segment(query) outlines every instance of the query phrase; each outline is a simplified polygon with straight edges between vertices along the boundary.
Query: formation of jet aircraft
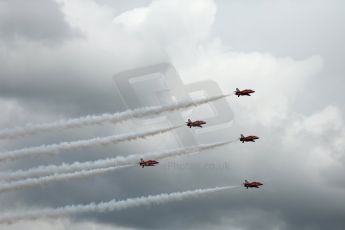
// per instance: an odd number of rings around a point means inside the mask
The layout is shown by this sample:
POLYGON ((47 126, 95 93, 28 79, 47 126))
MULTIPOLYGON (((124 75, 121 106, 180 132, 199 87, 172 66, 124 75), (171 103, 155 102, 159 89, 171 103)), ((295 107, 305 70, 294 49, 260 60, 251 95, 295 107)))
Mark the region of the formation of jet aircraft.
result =
MULTIPOLYGON (((190 128, 194 127, 198 127, 202 128, 203 126, 207 124, 206 121, 200 120, 193 121, 189 118, 187 122, 186 121, 186 126, 190 128)), ((149 166, 155 166, 160 163, 159 162, 155 160, 148 160, 140 159, 139 165, 143 168, 149 166)), ((242 96, 251 96, 250 94, 254 93, 256 91, 249 89, 240 90, 236 87, 236 91, 233 93, 239 97, 242 96)), ((248 189, 249 188, 258 188, 263 185, 263 183, 255 181, 249 182, 247 179, 243 184, 244 187, 248 189)), ((259 139, 259 137, 252 135, 248 136, 244 136, 242 133, 239 139, 242 143, 247 142, 255 142, 255 140, 259 139)))

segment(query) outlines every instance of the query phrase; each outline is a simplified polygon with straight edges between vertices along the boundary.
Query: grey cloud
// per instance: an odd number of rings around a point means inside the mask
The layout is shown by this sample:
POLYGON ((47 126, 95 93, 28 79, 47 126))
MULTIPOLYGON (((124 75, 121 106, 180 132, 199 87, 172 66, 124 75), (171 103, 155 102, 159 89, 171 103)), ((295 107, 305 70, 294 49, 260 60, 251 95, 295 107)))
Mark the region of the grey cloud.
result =
POLYGON ((2 0, 0 3, 0 36, 3 40, 11 42, 22 39, 23 40, 27 39, 31 41, 50 43, 58 43, 80 35, 78 31, 70 27, 65 20, 63 14, 60 10, 60 5, 51 0, 30 0, 26 1, 14 0, 2 0))

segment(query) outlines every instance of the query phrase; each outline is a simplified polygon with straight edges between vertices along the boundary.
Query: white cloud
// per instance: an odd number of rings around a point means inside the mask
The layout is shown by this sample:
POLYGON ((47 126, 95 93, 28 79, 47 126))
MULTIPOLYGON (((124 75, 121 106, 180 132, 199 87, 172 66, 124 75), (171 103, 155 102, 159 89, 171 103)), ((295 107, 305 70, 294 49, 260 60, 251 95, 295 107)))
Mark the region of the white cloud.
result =
POLYGON ((296 60, 290 57, 276 57, 268 53, 260 53, 256 52, 246 53, 234 51, 226 52, 228 48, 223 45, 221 39, 211 33, 216 11, 216 5, 211 1, 153 1, 148 7, 126 11, 114 19, 115 23, 123 25, 133 36, 137 35, 155 40, 163 46, 185 82, 191 82, 206 79, 212 79, 218 82, 226 93, 237 87, 251 87, 258 91, 250 101, 243 103, 241 110, 246 114, 255 114, 247 119, 266 125, 274 125, 287 119, 291 104, 298 98, 298 94, 308 80, 322 69, 323 61, 320 56, 312 56, 303 60, 296 60))
POLYGON ((211 29, 211 25, 213 24, 216 11, 216 4, 211 0, 202 0, 188 1, 176 0, 174 1, 152 1, 150 5, 144 8, 138 8, 127 11, 116 17, 114 19, 115 24, 120 24, 130 31, 142 33, 157 41, 160 41, 164 44, 169 45, 181 39, 183 40, 188 39, 202 40, 207 37, 211 29))
POLYGON ((115 23, 123 25, 125 29, 129 30, 130 31, 135 31, 139 29, 140 28, 147 18, 148 12, 149 14, 148 8, 136 8, 130 11, 127 11, 113 19, 113 20, 115 23))
MULTIPOLYGON (((345 147, 345 135, 344 117, 340 109, 334 105, 330 105, 308 116, 304 115, 299 115, 293 118, 285 127, 286 132, 283 135, 283 148, 296 149, 290 153, 298 156, 299 161, 304 163, 305 170, 313 179, 317 180, 319 175, 325 174, 331 168, 341 168, 345 169, 345 157, 344 153, 345 147)), ((342 175, 333 175, 333 177, 342 175)))
POLYGON ((308 134, 319 136, 324 135, 339 136, 340 132, 344 127, 343 121, 343 117, 339 108, 333 105, 325 107, 324 109, 309 116, 302 117, 301 119, 297 119, 292 125, 289 130, 290 135, 297 135, 302 132, 306 132, 308 134))
POLYGON ((150 5, 145 8, 139 8, 127 11, 116 17, 114 19, 115 24, 124 27, 127 32, 131 33, 132 36, 136 36, 147 41, 153 42, 167 52, 170 57, 171 57, 173 51, 188 52, 195 44, 208 38, 213 23, 215 18, 216 6, 212 0, 202 0, 188 1, 176 0, 174 1, 152 1, 150 5))

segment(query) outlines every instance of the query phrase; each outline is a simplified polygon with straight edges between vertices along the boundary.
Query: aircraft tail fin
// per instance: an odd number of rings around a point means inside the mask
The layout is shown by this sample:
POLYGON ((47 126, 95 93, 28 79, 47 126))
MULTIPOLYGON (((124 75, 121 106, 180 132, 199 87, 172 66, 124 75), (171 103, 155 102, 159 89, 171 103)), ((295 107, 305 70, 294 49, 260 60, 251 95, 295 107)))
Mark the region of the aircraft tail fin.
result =
POLYGON ((249 183, 248 180, 245 180, 245 183, 249 183))
POLYGON ((188 122, 192 122, 189 118, 188 121, 188 122))
POLYGON ((241 134, 241 138, 244 138, 244 136, 245 135, 241 134))
POLYGON ((239 92, 240 91, 239 88, 236 88, 236 92, 239 92))

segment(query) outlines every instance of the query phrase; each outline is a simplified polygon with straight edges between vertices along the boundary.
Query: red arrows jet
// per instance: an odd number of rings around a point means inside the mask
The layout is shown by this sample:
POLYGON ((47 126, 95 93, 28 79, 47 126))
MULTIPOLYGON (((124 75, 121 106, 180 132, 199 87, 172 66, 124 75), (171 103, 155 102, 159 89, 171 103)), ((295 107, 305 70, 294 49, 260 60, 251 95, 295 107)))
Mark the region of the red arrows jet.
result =
POLYGON ((249 136, 245 137, 242 133, 240 139, 240 140, 242 143, 247 142, 255 142, 256 139, 259 139, 259 137, 255 136, 249 136))
POLYGON ((254 181, 252 182, 248 182, 246 179, 244 183, 243 182, 244 187, 248 188, 246 189, 251 188, 258 188, 263 185, 263 183, 254 181))
POLYGON ((191 121, 189 118, 187 123, 186 121, 186 124, 189 128, 194 127, 198 127, 202 128, 202 125, 206 124, 206 122, 201 120, 191 121))
POLYGON ((144 160, 141 158, 139 165, 143 168, 146 166, 154 166, 160 162, 153 160, 144 160))
POLYGON ((239 96, 237 97, 244 96, 246 95, 247 96, 252 96, 249 94, 256 92, 253 90, 249 89, 239 90, 237 87, 235 93, 234 91, 235 95, 239 96))

